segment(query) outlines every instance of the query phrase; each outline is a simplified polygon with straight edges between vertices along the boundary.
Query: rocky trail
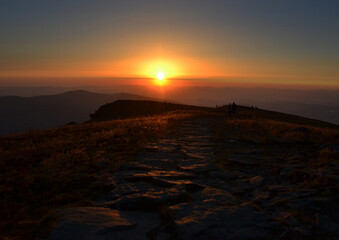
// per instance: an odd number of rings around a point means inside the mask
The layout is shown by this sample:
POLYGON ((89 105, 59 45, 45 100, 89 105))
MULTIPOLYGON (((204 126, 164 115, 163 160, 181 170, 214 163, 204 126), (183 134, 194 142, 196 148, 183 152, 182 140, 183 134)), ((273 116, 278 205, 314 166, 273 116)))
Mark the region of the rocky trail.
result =
POLYGON ((103 198, 96 201, 96 206, 71 208, 60 211, 59 221, 48 239, 160 239, 312 239, 339 239, 338 205, 335 201, 336 197, 322 196, 316 189, 301 187, 297 183, 288 181, 283 177, 290 171, 303 166, 297 165, 276 169, 277 162, 282 161, 282 156, 298 157, 298 153, 294 153, 279 145, 266 145, 256 142, 250 142, 234 138, 217 141, 214 124, 221 116, 210 116, 186 121, 172 135, 150 142, 139 155, 135 162, 123 165, 119 171, 109 177, 107 184, 112 190, 103 198), (217 155, 227 149, 227 159, 221 165, 217 155))

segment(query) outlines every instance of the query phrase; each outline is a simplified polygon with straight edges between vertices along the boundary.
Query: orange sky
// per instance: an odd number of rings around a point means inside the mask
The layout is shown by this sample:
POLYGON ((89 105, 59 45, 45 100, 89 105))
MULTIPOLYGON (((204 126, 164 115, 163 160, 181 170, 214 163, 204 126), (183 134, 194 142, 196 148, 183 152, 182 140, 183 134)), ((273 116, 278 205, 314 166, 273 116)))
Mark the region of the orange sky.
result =
MULTIPOLYGON (((118 57, 100 56, 100 54, 93 54, 93 56, 81 57, 76 56, 64 58, 55 58, 43 61, 39 58, 23 59, 0 72, 0 79, 17 78, 28 78, 26 79, 39 78, 96 78, 155 78, 158 72, 164 72, 166 79, 181 79, 184 85, 186 80, 188 85, 192 84, 192 80, 197 79, 211 79, 207 82, 201 81, 195 81, 194 85, 202 85, 218 83, 246 85, 246 84, 291 85, 339 86, 338 76, 339 72, 335 61, 327 60, 322 61, 295 59, 268 59, 262 58, 254 59, 250 57, 243 59, 235 56, 215 58, 210 58, 201 56, 193 57, 186 56, 179 53, 184 52, 180 43, 176 46, 174 42, 167 45, 163 44, 154 44, 153 50, 146 41, 143 45, 141 41, 138 49, 126 50, 131 57, 118 57), (135 51, 135 56, 129 51, 135 51), (147 46, 144 50, 142 46, 147 46)), ((106 44, 95 49, 100 53, 106 52, 100 48, 106 48, 106 44)), ((117 84, 130 84, 130 82, 122 80, 117 84)), ((107 81, 108 84, 113 82, 107 81)))
POLYGON ((131 84, 124 79, 126 78, 132 79, 139 78, 156 78, 157 72, 164 72, 166 79, 180 79, 187 84, 204 85, 211 83, 222 82, 226 84, 239 85, 247 84, 258 85, 266 84, 271 85, 311 85, 316 86, 320 85, 327 86, 339 86, 338 78, 339 74, 338 69, 331 65, 323 66, 316 66, 313 64, 302 66, 289 62, 282 61, 278 63, 261 61, 254 62, 248 61, 239 61, 223 59, 219 60, 199 59, 177 56, 173 54, 163 57, 156 56, 153 58, 149 56, 126 59, 101 61, 99 60, 77 60, 73 62, 47 62, 43 63, 33 62, 19 68, 5 70, 0 72, 0 78, 6 79, 11 78, 25 78, 29 79, 36 78, 92 78, 121 78, 122 80, 116 83, 123 84, 131 84), (195 79, 214 79, 206 82, 202 81, 191 81, 195 79))
MULTIPOLYGON (((118 1, 100 1, 93 3, 86 1, 81 6, 75 1, 49 3, 47 2, 31 3, 21 0, 21 4, 8 1, 0 10, 0 87, 6 84, 13 79, 21 79, 26 84, 59 85, 53 79, 93 78, 105 78, 101 84, 133 84, 133 81, 125 79, 155 78, 158 72, 163 72, 167 79, 177 79, 167 84, 184 84, 207 85, 230 84, 247 85, 281 85, 339 87, 338 33, 336 21, 338 17, 335 7, 330 4, 319 5, 316 1, 308 0, 307 5, 293 2, 273 3, 268 0, 256 5, 251 1, 231 1, 227 3, 215 0, 207 1, 196 0, 192 3, 181 1, 118 1), (110 81, 110 77, 121 81, 110 81)), ((89 80, 75 80, 70 83, 87 84, 89 80)), ((94 80, 90 85, 96 85, 94 80)))

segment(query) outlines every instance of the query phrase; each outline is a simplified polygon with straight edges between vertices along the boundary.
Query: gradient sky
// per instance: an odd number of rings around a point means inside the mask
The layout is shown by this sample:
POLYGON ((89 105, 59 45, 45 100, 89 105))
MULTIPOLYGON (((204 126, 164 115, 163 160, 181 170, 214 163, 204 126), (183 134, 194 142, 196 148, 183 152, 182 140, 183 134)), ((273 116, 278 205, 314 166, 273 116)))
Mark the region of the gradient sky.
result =
POLYGON ((210 78, 225 82, 231 81, 241 83, 310 85, 325 86, 339 86, 339 0, 283 0, 279 1, 265 0, 188 0, 172 1, 152 0, 147 1, 139 0, 47 0, 0 0, 0 84, 15 78, 27 79, 47 77, 112 77, 135 78, 152 77, 155 71, 163 68, 169 77, 188 79, 204 79, 207 84, 210 78))

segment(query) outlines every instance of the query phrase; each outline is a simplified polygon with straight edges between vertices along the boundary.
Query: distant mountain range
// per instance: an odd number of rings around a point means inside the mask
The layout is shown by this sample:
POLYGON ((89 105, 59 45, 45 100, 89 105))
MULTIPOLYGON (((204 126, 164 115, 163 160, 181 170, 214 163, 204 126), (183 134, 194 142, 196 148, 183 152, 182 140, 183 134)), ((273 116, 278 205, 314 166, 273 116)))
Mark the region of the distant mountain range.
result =
POLYGON ((50 95, 30 97, 6 96, 0 97, 0 135, 15 133, 32 130, 44 129, 63 125, 74 122, 79 123, 87 121, 90 119, 89 115, 103 105, 118 100, 150 100, 150 98, 125 93, 107 94, 100 94, 82 90, 78 90, 55 95, 50 95))

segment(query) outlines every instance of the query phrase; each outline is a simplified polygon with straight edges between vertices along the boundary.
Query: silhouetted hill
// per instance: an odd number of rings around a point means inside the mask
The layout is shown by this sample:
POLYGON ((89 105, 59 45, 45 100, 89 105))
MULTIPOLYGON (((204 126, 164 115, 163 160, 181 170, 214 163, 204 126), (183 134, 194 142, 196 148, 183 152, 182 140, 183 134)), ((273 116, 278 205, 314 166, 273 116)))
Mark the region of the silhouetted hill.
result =
POLYGON ((92 121, 102 121, 121 118, 140 116, 159 114, 171 111, 180 110, 205 110, 210 111, 216 109, 206 107, 202 107, 189 105, 177 104, 168 102, 150 101, 122 100, 118 100, 114 102, 106 104, 100 107, 95 113, 90 115, 92 121))
MULTIPOLYGON (((102 106, 91 115, 91 121, 106 121, 116 119, 121 119, 130 117, 143 116, 165 113, 170 111, 181 110, 198 110, 218 112, 227 112, 227 106, 224 106, 216 108, 179 104, 175 103, 144 100, 118 100, 112 103, 108 103, 102 106)), ((308 125, 316 127, 339 128, 338 125, 319 120, 317 120, 300 116, 262 109, 257 109, 250 107, 242 106, 238 106, 238 113, 241 114, 237 117, 243 118, 242 117, 266 120, 271 120, 295 124, 308 125)))
POLYGON ((31 97, 26 97, 10 96, 0 97, 0 135, 20 132, 28 130, 34 130, 60 126, 72 122, 80 123, 89 120, 89 114, 94 112, 97 108, 106 103, 114 101, 118 99, 132 99, 139 100, 150 99, 145 97, 125 93, 109 94, 101 94, 80 90, 78 91, 73 91, 55 95, 50 95, 31 97))
MULTIPOLYGON (((321 90, 303 89, 269 88, 259 87, 200 87, 178 87, 166 89, 165 95, 156 89, 140 85, 116 85, 112 86, 82 86, 77 88, 99 93, 124 92, 145 96, 151 96, 156 99, 165 98, 169 100, 192 105, 212 107, 216 105, 223 105, 230 102, 235 102, 239 105, 254 106, 265 109, 317 119, 332 123, 339 124, 339 89, 325 89, 321 90)), ((0 87, 0 96, 11 95, 28 97, 28 96, 51 95, 73 90, 75 88, 57 87, 0 87)))
POLYGON ((339 129, 339 125, 320 120, 318 120, 301 116, 294 115, 292 114, 288 114, 275 111, 266 110, 262 109, 257 109, 250 107, 239 107, 239 111, 243 117, 251 119, 255 119, 258 121, 262 120, 262 121, 266 120, 275 121, 283 123, 297 124, 302 125, 307 125, 315 127, 324 128, 339 129))
MULTIPOLYGON (((260 88, 250 87, 246 88, 236 87, 223 87, 219 88, 211 87, 185 87, 166 92, 166 97, 168 98, 182 103, 203 106, 209 106, 222 105, 229 102, 235 102, 240 105, 255 106, 265 109, 303 116, 328 122, 339 124, 339 89, 328 90, 287 89, 271 88, 260 88)), ((132 92, 127 89, 124 91, 132 92)))
POLYGON ((313 118, 333 123, 338 124, 339 124, 339 107, 337 106, 326 105, 316 104, 304 103, 284 101, 279 101, 281 102, 267 102, 265 105, 264 103, 261 105, 263 108, 281 112, 293 114, 311 118, 313 118))

